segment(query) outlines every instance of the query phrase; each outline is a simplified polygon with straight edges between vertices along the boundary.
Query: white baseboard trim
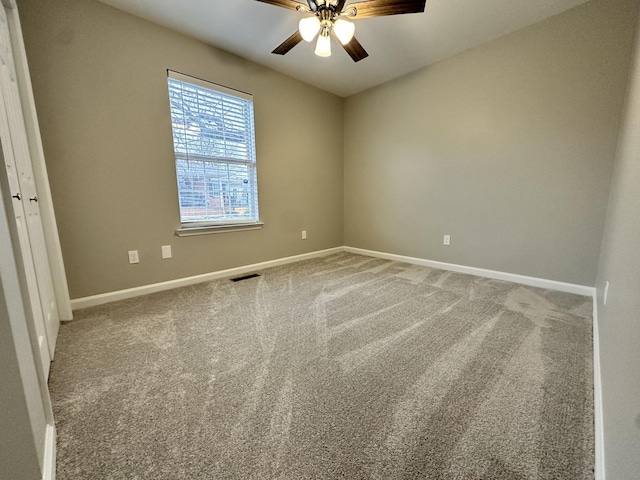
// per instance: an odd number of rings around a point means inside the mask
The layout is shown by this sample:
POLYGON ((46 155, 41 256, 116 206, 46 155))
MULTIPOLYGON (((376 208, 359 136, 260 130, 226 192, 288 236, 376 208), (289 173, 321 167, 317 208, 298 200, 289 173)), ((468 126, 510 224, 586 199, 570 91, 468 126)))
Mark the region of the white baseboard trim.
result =
POLYGON ((45 480, 55 480, 56 476, 56 439, 55 426, 48 423, 45 436, 45 446, 43 462, 42 479, 45 480))
POLYGON ((70 300, 73 311, 80 309, 158 292, 223 278, 231 277, 245 273, 252 272, 272 267, 342 252, 344 251, 343 246, 327 249, 263 262, 189 277, 122 290, 70 300))
POLYGON ((72 309, 75 310, 117 301, 208 281, 225 278, 272 267, 342 252, 347 252, 446 270, 518 283, 531 286, 588 296, 593 296, 594 292, 593 287, 567 283, 515 274, 417 258, 345 246, 317 251, 214 272, 116 291, 71 300, 72 309))
POLYGON ((599 340, 599 325, 598 314, 597 291, 594 291, 593 296, 593 364, 594 386, 594 413, 595 435, 595 480, 605 480, 605 463, 604 440, 603 428, 604 428, 602 394, 601 373, 599 340))
POLYGON ((454 264, 435 261, 419 258, 386 253, 345 246, 344 251, 352 253, 375 257, 434 268, 479 276, 489 278, 502 280, 521 284, 531 286, 587 296, 592 296, 594 292, 593 287, 567 283, 522 275, 454 264))

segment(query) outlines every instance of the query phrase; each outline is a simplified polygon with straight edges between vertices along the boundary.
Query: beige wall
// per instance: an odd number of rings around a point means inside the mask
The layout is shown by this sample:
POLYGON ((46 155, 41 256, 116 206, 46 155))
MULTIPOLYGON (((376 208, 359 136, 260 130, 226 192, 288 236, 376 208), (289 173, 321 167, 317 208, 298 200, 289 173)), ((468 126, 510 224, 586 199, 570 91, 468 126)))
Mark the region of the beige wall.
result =
POLYGON ((19 8, 68 280, 72 299, 343 245, 342 159, 343 105, 342 99, 164 28, 119 11, 94 0, 20 0, 19 8), (180 238, 173 234, 179 223, 179 216, 165 69, 169 68, 254 94, 260 211, 264 230, 180 238), (127 250, 139 249, 141 264, 128 265, 127 250), (161 245, 173 245, 173 260, 161 260, 161 245), (309 233, 306 242, 299 238, 303 228, 309 233))
POLYGON ((588 285, 594 285, 630 51, 635 0, 596 0, 546 21, 344 101, 339 98, 93 0, 21 0, 19 7, 72 299, 342 245, 346 245, 588 285), (167 67, 255 94, 260 207, 264 230, 183 238, 173 235, 179 221, 165 76, 167 67), (172 244, 175 258, 161 261, 160 245, 172 244), (128 265, 126 251, 139 249, 141 264, 128 265), (452 234, 452 247, 442 247, 442 234, 452 234), (323 142, 317 134, 320 124, 331 141, 323 142), (308 230, 309 240, 299 240, 302 229, 308 230))
POLYGON ((603 247, 597 285, 598 289, 599 331, 604 422, 606 479, 633 480, 638 478, 640 470, 640 224, 640 36, 636 40, 635 63, 632 73, 612 186, 603 247), (607 305, 602 304, 606 281, 609 285, 607 305))
POLYGON ((600 244, 632 44, 636 0, 596 0, 545 21, 348 99, 345 105, 345 245, 592 286, 595 282, 600 244), (452 246, 442 246, 443 234, 452 235, 452 246))

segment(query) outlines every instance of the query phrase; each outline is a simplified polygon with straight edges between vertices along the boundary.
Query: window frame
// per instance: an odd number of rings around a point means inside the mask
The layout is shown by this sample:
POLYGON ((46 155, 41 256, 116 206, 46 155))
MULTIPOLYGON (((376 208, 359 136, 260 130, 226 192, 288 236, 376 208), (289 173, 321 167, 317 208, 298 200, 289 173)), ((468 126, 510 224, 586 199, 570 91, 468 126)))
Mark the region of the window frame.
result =
MULTIPOLYGON (((260 221, 255 138, 255 121, 253 99, 251 94, 220 85, 212 82, 171 70, 167 68, 167 98, 169 102, 174 163, 176 175, 176 183, 181 226, 175 233, 180 236, 197 235, 232 231, 261 229, 264 223, 260 221), (174 108, 171 101, 172 87, 171 80, 185 83, 218 94, 222 99, 226 96, 244 101, 249 108, 249 120, 243 120, 246 129, 245 134, 249 140, 246 158, 223 157, 189 152, 189 138, 185 137, 185 152, 179 151, 176 140, 176 132, 174 128, 174 108), (184 221, 183 208, 183 193, 194 193, 185 191, 180 184, 179 162, 203 162, 203 167, 206 162, 213 164, 234 165, 242 165, 247 167, 249 185, 246 190, 249 208, 253 213, 252 217, 236 219, 229 218, 226 210, 224 219, 216 220, 210 218, 203 220, 184 221)), ((192 138, 192 142, 199 141, 192 138)))

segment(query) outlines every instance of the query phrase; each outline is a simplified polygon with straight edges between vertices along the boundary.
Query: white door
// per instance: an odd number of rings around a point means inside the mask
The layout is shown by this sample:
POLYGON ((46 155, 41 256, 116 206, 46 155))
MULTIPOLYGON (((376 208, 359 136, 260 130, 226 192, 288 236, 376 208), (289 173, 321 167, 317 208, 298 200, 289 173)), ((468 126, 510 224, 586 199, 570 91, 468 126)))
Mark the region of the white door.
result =
POLYGON ((33 259, 30 253, 30 247, 26 216, 23 206, 24 197, 21 191, 16 172, 13 149, 10 136, 1 88, 0 90, 0 134, 0 139, 2 146, 2 152, 8 175, 10 192, 12 196, 13 209, 16 221, 21 252, 29 251, 28 255, 23 253, 22 257, 29 294, 29 302, 34 318, 37 342, 44 373, 48 375, 51 358, 42 308, 39 296, 39 292, 33 259))
POLYGON ((15 217, 18 224, 21 250, 27 277, 28 288, 45 375, 48 375, 49 364, 53 356, 59 325, 59 321, 48 257, 46 247, 25 127, 20 101, 15 69, 10 44, 5 8, 0 8, 0 104, 3 108, 0 117, 0 132, 4 157, 12 191, 15 217))

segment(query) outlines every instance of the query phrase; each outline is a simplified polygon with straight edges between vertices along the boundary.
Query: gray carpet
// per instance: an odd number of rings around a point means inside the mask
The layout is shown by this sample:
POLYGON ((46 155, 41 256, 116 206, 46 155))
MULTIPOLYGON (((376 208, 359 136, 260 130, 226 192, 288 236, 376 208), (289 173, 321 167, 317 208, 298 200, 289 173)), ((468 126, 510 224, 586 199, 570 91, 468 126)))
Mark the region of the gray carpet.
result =
POLYGON ((593 479, 592 305, 590 298, 345 253, 264 270, 261 277, 235 283, 221 280, 78 311, 75 321, 62 325, 50 382, 58 431, 58 479, 469 479, 488 480, 557 479, 593 479))

